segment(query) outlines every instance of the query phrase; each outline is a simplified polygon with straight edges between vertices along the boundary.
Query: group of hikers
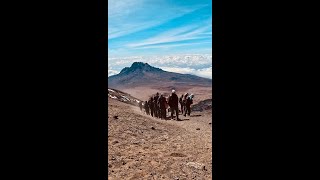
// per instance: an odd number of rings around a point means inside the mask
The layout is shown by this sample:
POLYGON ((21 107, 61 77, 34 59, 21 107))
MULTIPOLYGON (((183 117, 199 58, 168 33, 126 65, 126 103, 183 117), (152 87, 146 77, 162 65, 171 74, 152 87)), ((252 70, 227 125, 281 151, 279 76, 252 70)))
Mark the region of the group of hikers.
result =
POLYGON ((167 116, 167 109, 169 114, 170 111, 171 113, 171 119, 172 121, 175 113, 177 115, 175 115, 177 122, 179 119, 179 110, 186 118, 186 115, 190 116, 191 110, 191 104, 193 104, 193 99, 194 95, 193 94, 189 95, 189 93, 182 94, 180 98, 177 95, 174 89, 173 89, 171 94, 167 97, 164 96, 164 94, 159 94, 157 91, 156 95, 150 97, 148 101, 143 102, 139 102, 139 107, 142 112, 144 108, 146 114, 158 118, 165 120, 166 120, 167 116), (180 110, 179 107, 179 103, 180 105, 180 110))

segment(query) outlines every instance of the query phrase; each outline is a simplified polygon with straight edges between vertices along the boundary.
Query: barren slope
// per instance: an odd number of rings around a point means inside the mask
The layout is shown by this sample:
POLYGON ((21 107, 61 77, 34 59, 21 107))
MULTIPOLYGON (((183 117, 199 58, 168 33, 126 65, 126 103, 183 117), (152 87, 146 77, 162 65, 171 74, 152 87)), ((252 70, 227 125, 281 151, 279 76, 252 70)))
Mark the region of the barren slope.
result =
POLYGON ((109 98, 108 111, 108 179, 167 179, 211 179, 212 165, 212 141, 211 143, 212 136, 211 115, 203 112, 197 116, 188 118, 180 117, 185 121, 164 121, 145 115, 136 107, 109 98), (118 115, 118 119, 113 117, 118 115), (195 129, 200 128, 200 130, 195 129))

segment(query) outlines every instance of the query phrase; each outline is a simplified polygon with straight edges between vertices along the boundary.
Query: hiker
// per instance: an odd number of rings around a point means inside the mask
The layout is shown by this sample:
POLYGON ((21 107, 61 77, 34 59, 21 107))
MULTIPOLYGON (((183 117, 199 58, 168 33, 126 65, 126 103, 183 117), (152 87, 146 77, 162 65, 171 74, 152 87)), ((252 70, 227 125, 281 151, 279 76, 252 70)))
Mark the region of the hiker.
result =
POLYGON ((173 115, 175 111, 176 113, 176 118, 177 122, 179 120, 178 115, 179 115, 178 106, 178 96, 176 94, 174 89, 173 88, 171 96, 169 98, 169 104, 171 111, 171 120, 173 120, 173 115))
POLYGON ((154 114, 157 119, 158 117, 158 112, 159 108, 158 107, 158 103, 159 93, 157 92, 158 93, 154 96, 153 101, 154 99, 154 114))
POLYGON ((154 110, 153 97, 150 97, 148 103, 151 115, 153 117, 154 110))
POLYGON ((169 99, 170 101, 171 93, 167 98, 167 106, 166 107, 167 111, 166 114, 167 112, 169 117, 170 116, 170 112, 171 112, 169 104, 169 99))
POLYGON ((149 114, 149 108, 147 100, 146 102, 145 100, 144 105, 145 111, 148 116, 149 114))
POLYGON ((166 119, 166 100, 164 96, 162 95, 164 94, 161 94, 159 100, 160 115, 160 119, 166 119))
POLYGON ((142 101, 139 101, 139 106, 142 113, 142 101))
POLYGON ((187 97, 186 102, 186 110, 184 115, 186 118, 186 114, 188 114, 190 116, 191 111, 191 107, 190 107, 192 103, 193 105, 193 99, 194 95, 192 93, 191 95, 187 97))
POLYGON ((171 96, 169 96, 167 97, 166 98, 166 105, 165 103, 166 116, 167 118, 167 113, 168 111, 168 116, 170 116, 170 110, 168 102, 169 102, 169 98, 171 96))
POLYGON ((183 112, 184 107, 183 98, 184 96, 183 93, 179 99, 179 101, 181 108, 181 114, 183 114, 184 110, 183 112))
POLYGON ((187 98, 189 94, 187 93, 186 92, 183 96, 182 105, 183 103, 183 111, 185 114, 186 110, 186 104, 187 98))
POLYGON ((161 120, 162 114, 161 113, 160 102, 161 104, 160 99, 160 95, 159 98, 157 100, 157 108, 158 112, 157 110, 158 115, 158 119, 159 117, 161 120))

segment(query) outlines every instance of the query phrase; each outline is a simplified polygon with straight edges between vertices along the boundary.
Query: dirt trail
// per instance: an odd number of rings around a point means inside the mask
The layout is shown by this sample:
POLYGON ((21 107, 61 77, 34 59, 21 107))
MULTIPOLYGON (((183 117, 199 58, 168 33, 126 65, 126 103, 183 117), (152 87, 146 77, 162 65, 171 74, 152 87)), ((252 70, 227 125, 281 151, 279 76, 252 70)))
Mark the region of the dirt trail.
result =
POLYGON ((119 102, 110 100, 108 106, 108 179, 177 179, 181 180, 196 179, 211 179, 212 167, 212 129, 210 113, 192 113, 193 117, 180 117, 183 121, 162 120, 151 117, 141 112, 139 108, 119 102))
MULTIPOLYGON (((211 117, 212 119, 211 113, 205 112, 193 112, 191 113, 191 117, 188 116, 186 117, 179 113, 179 119, 181 119, 181 121, 171 120, 161 120, 145 114, 143 111, 142 113, 138 107, 136 107, 132 106, 132 109, 137 113, 139 113, 145 117, 152 120, 158 121, 179 127, 185 129, 190 136, 194 136, 196 138, 200 138, 198 139, 202 142, 208 143, 212 143, 212 128, 211 124, 212 122, 211 117), (197 128, 201 128, 198 131, 197 128)), ((166 115, 168 116, 167 117, 171 115, 171 113, 170 113, 166 115)))

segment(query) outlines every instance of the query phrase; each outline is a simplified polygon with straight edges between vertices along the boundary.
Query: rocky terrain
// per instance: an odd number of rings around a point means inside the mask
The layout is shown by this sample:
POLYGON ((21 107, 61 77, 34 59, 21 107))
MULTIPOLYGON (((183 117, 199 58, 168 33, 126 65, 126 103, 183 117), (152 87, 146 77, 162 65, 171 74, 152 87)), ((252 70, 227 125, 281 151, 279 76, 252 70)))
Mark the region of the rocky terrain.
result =
POLYGON ((212 80, 191 75, 168 72, 158 68, 153 67, 146 63, 136 62, 130 67, 124 68, 119 74, 108 77, 108 175, 108 179, 124 180, 137 179, 155 180, 159 179, 188 180, 192 179, 203 180, 207 180, 212 179, 212 93, 212 80), (166 96, 174 89, 179 97, 186 92, 195 94, 191 117, 185 117, 180 114, 181 121, 165 120, 157 119, 147 115, 143 112, 137 106, 140 101, 144 101, 157 92, 162 93, 166 96))
POLYGON ((209 110, 202 112, 192 112, 191 117, 180 116, 182 121, 161 120, 150 117, 141 112, 138 107, 131 105, 109 96, 108 107, 108 179, 112 180, 116 179, 121 180, 139 179, 154 180, 160 179, 187 180, 191 179, 204 180, 212 179, 212 128, 211 111, 209 110))
POLYGON ((118 101, 133 105, 138 106, 140 101, 141 101, 141 100, 134 97, 127 93, 114 89, 108 88, 108 97, 112 99, 118 100, 118 101))
POLYGON ((212 110, 212 99, 207 99, 202 101, 201 101, 196 104, 192 105, 191 108, 192 111, 199 111, 201 112, 207 110, 212 110))

